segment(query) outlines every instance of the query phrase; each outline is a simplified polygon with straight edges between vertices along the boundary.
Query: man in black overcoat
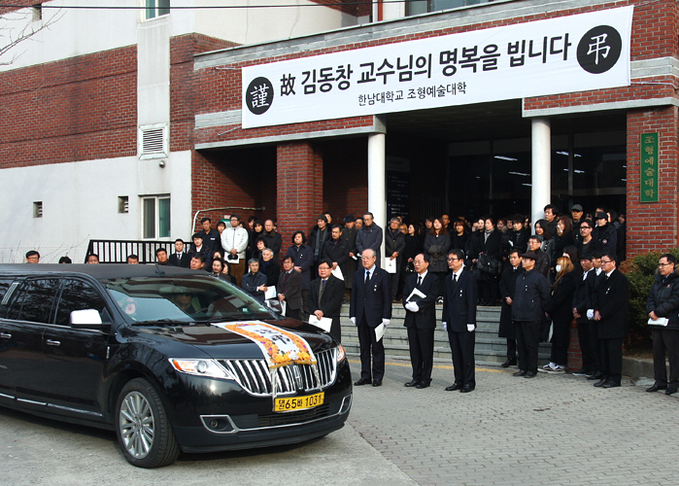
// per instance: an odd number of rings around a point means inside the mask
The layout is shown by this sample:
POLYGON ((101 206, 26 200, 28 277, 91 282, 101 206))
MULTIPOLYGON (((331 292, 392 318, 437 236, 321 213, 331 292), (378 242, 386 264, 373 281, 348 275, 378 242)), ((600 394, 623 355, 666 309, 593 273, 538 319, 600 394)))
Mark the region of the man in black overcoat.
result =
POLYGON ((319 319, 324 317, 332 319, 332 323, 330 333, 338 342, 341 342, 340 313, 344 291, 344 282, 331 274, 332 268, 332 262, 325 260, 321 260, 318 265, 318 270, 319 278, 312 281, 307 296, 307 306, 312 320, 315 316, 319 319))
POLYGON ((504 368, 517 364, 516 354, 517 350, 516 341, 516 334, 511 316, 511 312, 515 291, 517 277, 524 271, 521 265, 521 250, 518 248, 513 248, 509 253, 509 263, 504 269, 500 279, 499 286, 502 304, 498 336, 506 338, 507 346, 507 359, 501 366, 504 368))
POLYGON ((601 343, 601 354, 603 378, 593 385, 597 387, 609 388, 621 386, 622 366, 622 350, 623 340, 629 334, 628 311, 629 287, 627 277, 617 269, 617 257, 613 252, 607 252, 601 258, 602 269, 601 280, 595 293, 594 318, 598 331, 598 336, 601 343))
POLYGON ((417 254, 413 260, 415 272, 406 279, 402 299, 406 312, 404 323, 407 330, 411 361, 413 369, 412 380, 404 385, 408 387, 426 388, 430 386, 433 365, 434 335, 436 323, 436 315, 435 302, 439 293, 440 280, 437 275, 428 272, 429 264, 429 256, 424 254, 417 254), (410 296, 415 289, 425 296, 410 296))
POLYGON ((444 295, 442 320, 444 327, 447 331, 453 359, 455 383, 445 389, 449 391, 460 390, 463 394, 475 390, 475 368, 474 353, 475 341, 477 294, 477 283, 473 273, 464 268, 464 251, 457 249, 452 249, 448 254, 448 265, 452 272, 445 277, 444 295))
POLYGON ((362 271, 355 272, 352 287, 350 306, 350 318, 353 324, 358 327, 358 332, 361 362, 361 378, 353 384, 357 386, 365 385, 372 382, 373 387, 381 386, 384 374, 385 362, 383 339, 377 339, 376 328, 382 324, 388 327, 391 317, 391 301, 389 295, 389 284, 388 273, 376 265, 377 256, 375 251, 370 248, 365 248, 361 254, 362 271), (372 354, 372 370, 371 367, 371 352, 372 354))

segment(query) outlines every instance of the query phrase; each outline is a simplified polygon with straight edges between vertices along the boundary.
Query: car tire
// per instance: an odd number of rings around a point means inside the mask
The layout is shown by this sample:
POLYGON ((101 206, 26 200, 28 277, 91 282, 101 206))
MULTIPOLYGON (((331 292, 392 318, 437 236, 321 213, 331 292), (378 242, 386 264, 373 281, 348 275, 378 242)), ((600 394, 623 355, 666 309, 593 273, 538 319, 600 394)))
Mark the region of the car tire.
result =
POLYGON ((146 468, 153 468, 165 466, 173 463, 181 452, 168 418, 162 401, 156 389, 144 378, 136 378, 126 383, 122 389, 116 404, 116 431, 119 443, 126 459, 134 466, 146 468))

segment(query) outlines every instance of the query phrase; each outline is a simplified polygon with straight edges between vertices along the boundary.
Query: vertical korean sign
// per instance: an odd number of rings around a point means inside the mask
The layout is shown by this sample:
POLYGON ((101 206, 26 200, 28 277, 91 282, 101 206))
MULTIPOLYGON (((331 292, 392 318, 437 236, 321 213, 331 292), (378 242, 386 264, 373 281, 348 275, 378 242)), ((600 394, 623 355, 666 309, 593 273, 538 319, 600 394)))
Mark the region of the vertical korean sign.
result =
POLYGON ((659 198, 658 193, 659 169, 659 135, 656 131, 655 133, 646 133, 641 135, 640 153, 640 202, 645 203, 658 202, 659 198))
POLYGON ((252 128, 409 111, 626 86, 630 84, 630 46, 633 7, 629 6, 549 19, 374 46, 244 67, 242 71, 242 127, 252 128))

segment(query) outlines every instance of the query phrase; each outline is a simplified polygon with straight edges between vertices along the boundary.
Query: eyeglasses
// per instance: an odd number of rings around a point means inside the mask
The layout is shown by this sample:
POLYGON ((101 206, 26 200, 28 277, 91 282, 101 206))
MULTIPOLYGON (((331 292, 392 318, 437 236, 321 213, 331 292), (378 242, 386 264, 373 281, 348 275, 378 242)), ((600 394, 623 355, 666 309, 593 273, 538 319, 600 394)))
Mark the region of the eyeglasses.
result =
POLYGON ((675 265, 672 263, 659 263, 658 266, 663 267, 669 265, 675 265))
POLYGON ((610 260, 601 260, 601 264, 608 264, 613 262, 610 260))
POLYGON ((448 261, 457 261, 461 259, 458 258, 452 257, 454 258, 447 258, 448 261))

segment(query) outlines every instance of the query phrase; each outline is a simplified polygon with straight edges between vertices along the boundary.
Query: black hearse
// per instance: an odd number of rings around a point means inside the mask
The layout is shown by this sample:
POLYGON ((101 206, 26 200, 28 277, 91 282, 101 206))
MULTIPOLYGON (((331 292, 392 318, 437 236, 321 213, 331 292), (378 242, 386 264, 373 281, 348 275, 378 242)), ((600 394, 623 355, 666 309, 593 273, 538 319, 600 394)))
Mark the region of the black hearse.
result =
POLYGON ((186 452, 217 451, 289 444, 320 437, 342 427, 351 409, 352 393, 349 367, 343 346, 308 324, 280 317, 236 287, 202 272, 157 265, 23 265, 0 265, 0 405, 43 416, 115 430, 124 456, 134 466, 151 468, 171 464, 182 450, 186 452))

